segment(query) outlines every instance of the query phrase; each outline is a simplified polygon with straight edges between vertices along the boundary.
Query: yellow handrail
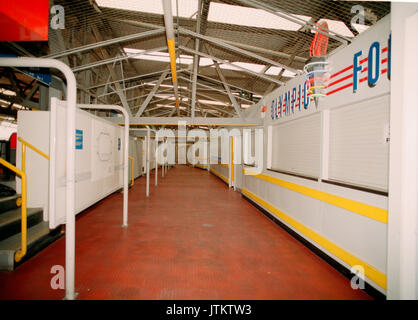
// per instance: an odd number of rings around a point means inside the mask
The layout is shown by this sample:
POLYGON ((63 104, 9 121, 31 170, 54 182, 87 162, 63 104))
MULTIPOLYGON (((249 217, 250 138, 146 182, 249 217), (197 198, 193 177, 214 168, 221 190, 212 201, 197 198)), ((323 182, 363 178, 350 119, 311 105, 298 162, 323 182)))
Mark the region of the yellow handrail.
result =
POLYGON ((27 200, 26 192, 27 184, 25 171, 20 170, 8 162, 1 158, 0 159, 0 163, 20 176, 22 181, 22 191, 21 196, 22 200, 21 213, 21 249, 15 253, 15 261, 18 262, 25 256, 27 249, 27 215, 26 198, 27 200))
MULTIPOLYGON (((36 152, 44 157, 49 160, 51 158, 43 152, 41 151, 37 148, 32 145, 31 144, 20 137, 18 137, 18 142, 19 140, 22 144, 22 151, 24 150, 26 146, 27 146, 36 152)), ((23 160, 22 163, 22 168, 24 171, 23 164, 23 160)), ((23 156, 23 152, 22 155, 22 159, 24 159, 23 156)))
POLYGON ((132 173, 132 179, 131 186, 135 185, 134 184, 134 158, 130 156, 128 156, 132 161, 132 171, 131 169, 132 173))
POLYGON ((1 163, 13 171, 20 175, 22 182, 21 209, 21 249, 16 252, 15 257, 15 261, 18 262, 25 256, 27 249, 27 183, 25 171, 26 165, 26 146, 30 148, 42 156, 49 160, 51 158, 40 150, 28 142, 18 136, 18 141, 22 143, 22 169, 20 170, 10 164, 2 159, 1 163))

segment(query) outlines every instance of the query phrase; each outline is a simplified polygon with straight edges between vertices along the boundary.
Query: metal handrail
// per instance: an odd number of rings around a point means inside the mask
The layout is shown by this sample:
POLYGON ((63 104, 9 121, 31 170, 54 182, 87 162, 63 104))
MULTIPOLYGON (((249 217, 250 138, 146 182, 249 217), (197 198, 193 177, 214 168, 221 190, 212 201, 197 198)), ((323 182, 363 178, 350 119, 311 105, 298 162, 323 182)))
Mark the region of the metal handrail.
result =
MULTIPOLYGON (((40 150, 25 140, 20 137, 18 137, 18 142, 19 140, 22 144, 22 152, 24 147, 25 148, 27 146, 36 152, 44 157, 49 160, 50 158, 50 157, 40 150)), ((22 164, 24 158, 22 156, 22 164)), ((22 167, 22 168, 24 172, 23 164, 22 167)), ((21 154, 24 155, 24 153, 21 154)))
POLYGON ((20 170, 15 167, 14 166, 15 170, 10 167, 5 164, 3 159, 2 164, 4 165, 21 176, 22 181, 21 210, 21 250, 17 251, 15 255, 15 261, 18 262, 25 256, 27 249, 27 191, 26 174, 25 170, 26 166, 26 146, 30 148, 42 156, 49 160, 49 156, 35 147, 31 144, 18 136, 18 140, 22 145, 22 164, 21 162, 22 169, 20 170), (21 174, 16 171, 17 169, 21 174))
MULTIPOLYGON (((66 216, 65 220, 66 226, 65 240, 66 244, 65 251, 65 299, 72 300, 76 298, 75 289, 75 222, 75 128, 76 112, 77 86, 75 77, 69 66, 63 62, 58 60, 27 57, 11 58, 2 57, 0 60, 0 66, 5 67, 36 67, 53 68, 59 70, 64 75, 67 84, 66 88, 67 90, 66 135, 66 212, 66 216)), ((52 180, 52 174, 48 179, 52 180)), ((49 194, 51 197, 51 189, 49 194)))
POLYGON ((22 190, 21 197, 22 201, 21 208, 21 249, 16 252, 14 258, 17 263, 25 256, 27 249, 27 191, 27 184, 26 175, 24 171, 17 168, 8 162, 1 158, 0 159, 0 164, 1 164, 9 169, 19 175, 22 181, 22 190))
POLYGON ((132 171, 131 169, 132 173, 132 181, 130 186, 133 186, 134 184, 134 165, 135 161, 134 163, 134 158, 130 156, 128 156, 130 160, 131 158, 132 164, 132 171))

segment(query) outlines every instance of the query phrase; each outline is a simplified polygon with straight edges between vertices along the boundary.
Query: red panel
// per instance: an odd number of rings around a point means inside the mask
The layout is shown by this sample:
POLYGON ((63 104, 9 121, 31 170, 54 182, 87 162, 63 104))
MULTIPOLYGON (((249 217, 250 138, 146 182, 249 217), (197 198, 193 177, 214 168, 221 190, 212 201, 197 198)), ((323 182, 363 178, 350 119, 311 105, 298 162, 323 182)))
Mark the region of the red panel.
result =
POLYGON ((0 41, 44 41, 48 40, 49 8, 49 0, 14 0, 12 1, 1 1, 0 10, 0 41))
POLYGON ((11 135, 9 141, 10 139, 10 148, 12 149, 16 149, 17 141, 17 134, 16 132, 11 135))

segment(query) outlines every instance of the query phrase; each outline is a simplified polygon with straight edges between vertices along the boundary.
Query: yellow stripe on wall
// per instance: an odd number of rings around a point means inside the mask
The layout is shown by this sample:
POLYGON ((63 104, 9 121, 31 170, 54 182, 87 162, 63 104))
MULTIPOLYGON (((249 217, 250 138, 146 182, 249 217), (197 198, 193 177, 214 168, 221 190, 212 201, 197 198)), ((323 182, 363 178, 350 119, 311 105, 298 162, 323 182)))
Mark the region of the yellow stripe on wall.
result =
POLYGON ((229 183, 229 179, 220 173, 216 171, 211 167, 210 169, 210 173, 211 172, 223 180, 227 183, 229 183))
POLYGON ((386 224, 388 223, 388 210, 376 207, 353 200, 314 189, 276 178, 274 177, 263 174, 257 174, 247 169, 243 169, 243 172, 252 176, 271 183, 316 199, 350 211, 367 217, 386 224))
POLYGON ((285 222, 313 241, 346 263, 351 266, 359 265, 363 267, 367 277, 381 287, 386 290, 387 280, 386 275, 377 269, 342 248, 338 246, 319 234, 300 223, 296 220, 282 212, 271 204, 246 189, 241 189, 242 193, 268 210, 278 218, 285 222))

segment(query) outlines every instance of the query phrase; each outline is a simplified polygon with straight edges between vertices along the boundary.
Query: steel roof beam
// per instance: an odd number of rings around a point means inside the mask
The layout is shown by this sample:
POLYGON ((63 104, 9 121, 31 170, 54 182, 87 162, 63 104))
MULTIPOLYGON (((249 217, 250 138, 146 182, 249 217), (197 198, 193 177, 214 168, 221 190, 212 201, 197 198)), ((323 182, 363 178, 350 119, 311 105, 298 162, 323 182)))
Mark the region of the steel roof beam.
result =
MULTIPOLYGON (((195 114, 196 96, 197 76, 199 64, 200 57, 196 54, 194 54, 193 61, 193 71, 192 92, 191 113, 192 118, 194 118, 195 114)), ((196 34, 200 34, 200 28, 202 5, 202 0, 198 0, 197 22, 196 23, 196 34)), ((200 47, 199 42, 199 37, 195 37, 195 51, 198 52, 200 47)), ((180 28, 177 29, 180 31, 180 28)))
MULTIPOLYGON (((212 77, 205 76, 201 74, 200 74, 197 76, 210 82, 214 82, 222 85, 222 82, 216 79, 210 78, 212 77)), ((250 93, 254 95, 258 95, 258 93, 251 91, 247 89, 241 88, 235 85, 228 83, 228 86, 231 88, 233 88, 250 93)), ((188 70, 184 70, 185 72, 190 73, 192 72, 188 70)))
MULTIPOLYGON (((222 94, 227 95, 227 92, 226 92, 222 90, 205 85, 201 83, 197 82, 197 85, 202 86, 200 87, 206 88, 211 90, 216 91, 222 94)), ((242 97, 236 96, 236 98, 252 103, 254 103, 255 102, 242 97)), ((179 79, 180 79, 191 82, 193 80, 188 79, 184 77, 180 76, 179 79)))
POLYGON ((75 48, 69 49, 61 52, 43 56, 43 58, 57 58, 65 56, 72 54, 94 49, 118 43, 136 40, 164 33, 166 28, 160 27, 159 29, 143 32, 111 39, 107 40, 100 41, 75 48))
POLYGON ((325 35, 346 45, 352 42, 352 40, 337 33, 328 29, 319 28, 313 24, 309 22, 307 22, 300 18, 294 15, 284 12, 281 10, 268 5, 269 4, 259 2, 254 0, 237 0, 237 2, 254 8, 261 9, 279 17, 286 19, 302 26, 306 26, 310 29, 314 31, 325 35))
MULTIPOLYGON (((242 71, 255 76, 266 80, 272 82, 277 83, 278 85, 282 85, 285 83, 274 78, 258 73, 240 66, 236 65, 233 64, 225 60, 223 60, 201 52, 197 52, 198 55, 211 59, 221 64, 225 64, 241 70, 242 71)), ((179 46, 179 49, 189 53, 194 54, 196 51, 183 46, 179 46)))
MULTIPOLYGON (((166 70, 162 70, 141 75, 137 76, 129 77, 130 78, 125 78, 125 82, 128 81, 135 80, 139 80, 143 78, 160 75, 162 73, 168 70, 168 71, 171 69, 164 69, 166 70)), ((94 89, 111 84, 113 84, 117 82, 119 82, 122 80, 116 80, 118 81, 113 81, 99 84, 92 86, 88 88, 89 90, 94 89)), ((183 69, 182 71, 184 71, 183 69)))
MULTIPOLYGON (((238 42, 222 39, 215 37, 210 36, 212 39, 222 41, 229 44, 249 50, 267 54, 278 57, 283 58, 288 58, 292 55, 282 52, 258 47, 238 42)), ((146 27, 156 29, 160 28, 160 26, 152 24, 138 22, 130 20, 123 20, 108 18, 109 19, 122 22, 133 25, 146 27)), ((301 57, 297 56, 294 61, 305 63, 308 59, 301 57)), ((201 34, 204 34, 203 26, 201 22, 201 34)))
MULTIPOLYGON (((187 125, 196 126, 200 125, 219 126, 225 126, 246 127, 259 126, 263 121, 258 121, 242 119, 237 117, 231 118, 210 118, 196 117, 193 119, 189 117, 134 117, 130 119, 131 125, 137 125, 141 126, 150 125, 178 125, 179 121, 187 121, 187 125)), ((106 117, 106 119, 114 123, 119 123, 123 125, 119 117, 106 117)))
MULTIPOLYGON (((212 108, 219 111, 223 112, 226 114, 233 116, 235 116, 235 114, 228 111, 219 107, 212 105, 208 103, 203 103, 197 100, 197 102, 210 108, 212 108)), ((203 95, 205 94, 197 93, 197 95, 207 99, 215 102, 219 102, 219 101, 209 96, 203 95)), ((188 97, 181 95, 183 97, 188 99, 188 97)), ((226 105, 224 106, 228 107, 230 106, 226 105)), ((189 88, 188 91, 191 91, 189 88)))
MULTIPOLYGON (((134 101, 132 100, 143 98, 148 96, 149 94, 148 92, 147 94, 133 97, 127 100, 128 102, 130 101, 134 101)), ((156 92, 158 93, 156 94, 162 93, 166 93, 172 90, 171 89, 171 88, 168 89, 156 92)))
POLYGON ((167 71, 162 74, 161 75, 156 84, 153 88, 151 92, 150 92, 145 100, 142 104, 140 108, 136 114, 135 117, 140 117, 145 109, 148 105, 151 100, 163 81, 164 81, 169 71, 167 71))
POLYGON ((252 52, 250 52, 240 48, 227 43, 219 39, 214 39, 210 37, 199 34, 185 28, 179 27, 180 33, 186 34, 206 41, 223 48, 248 57, 254 58, 267 64, 282 68, 290 71, 296 74, 301 73, 301 71, 288 66, 277 62, 252 52))
MULTIPOLYGON (((220 78, 227 93, 230 100, 233 105, 236 112, 240 118, 243 118, 243 116, 240 109, 241 108, 239 104, 237 102, 234 95, 232 95, 232 93, 221 70, 218 63, 215 60, 215 67, 219 77, 220 78)), ((210 49, 209 45, 205 44, 205 46, 209 54, 213 55, 211 48, 210 49)))
MULTIPOLYGON (((73 73, 74 72, 79 72, 88 69, 94 68, 99 66, 108 64, 114 62, 130 59, 135 57, 153 52, 158 52, 168 49, 166 48, 168 47, 164 46, 162 47, 146 50, 146 51, 130 55, 122 56, 118 56, 111 58, 91 63, 72 68, 73 73)), ((122 79, 119 81, 118 82, 122 81, 122 79)))

